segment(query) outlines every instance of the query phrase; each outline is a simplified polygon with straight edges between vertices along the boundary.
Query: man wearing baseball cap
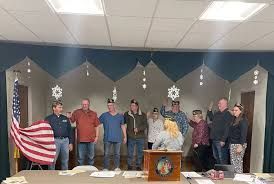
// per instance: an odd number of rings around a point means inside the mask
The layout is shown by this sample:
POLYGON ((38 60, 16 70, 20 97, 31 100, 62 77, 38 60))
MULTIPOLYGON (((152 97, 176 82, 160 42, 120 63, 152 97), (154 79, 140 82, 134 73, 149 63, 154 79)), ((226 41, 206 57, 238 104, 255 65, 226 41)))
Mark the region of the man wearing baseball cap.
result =
POLYGON ((133 98, 130 102, 130 110, 126 112, 125 112, 124 116, 125 120, 125 124, 127 124, 127 128, 128 146, 128 157, 127 162, 128 166, 128 170, 132 170, 133 168, 132 161, 133 163, 133 156, 135 144, 137 148, 137 151, 136 170, 141 170, 141 165, 143 157, 143 153, 145 137, 145 131, 147 128, 147 119, 146 114, 141 111, 139 105, 139 103, 134 99, 133 98))
POLYGON ((104 165, 103 163, 104 170, 108 170, 109 168, 110 156, 110 150, 112 146, 114 150, 114 165, 115 171, 120 171, 120 148, 122 141, 125 145, 126 141, 127 143, 126 128, 124 124, 124 118, 122 114, 116 112, 115 102, 113 99, 109 99, 108 98, 107 103, 108 112, 103 113, 99 118, 100 123, 103 124, 104 132, 104 140, 103 138, 104 146, 104 165), (123 137, 122 139, 122 135, 123 133, 123 137))

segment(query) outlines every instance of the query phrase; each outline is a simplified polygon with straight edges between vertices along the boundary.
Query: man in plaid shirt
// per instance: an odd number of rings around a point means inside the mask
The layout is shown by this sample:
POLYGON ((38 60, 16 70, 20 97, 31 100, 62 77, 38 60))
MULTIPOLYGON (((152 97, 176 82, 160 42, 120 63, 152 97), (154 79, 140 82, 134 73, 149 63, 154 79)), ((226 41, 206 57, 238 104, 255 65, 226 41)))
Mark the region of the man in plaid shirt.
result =
POLYGON ((166 111, 165 109, 167 105, 167 99, 166 99, 163 104, 161 108, 160 112, 163 117, 169 117, 175 119, 175 120, 177 124, 179 129, 184 137, 187 133, 189 127, 188 120, 188 119, 185 113, 180 110, 180 102, 178 101, 172 101, 172 109, 170 111, 166 111))

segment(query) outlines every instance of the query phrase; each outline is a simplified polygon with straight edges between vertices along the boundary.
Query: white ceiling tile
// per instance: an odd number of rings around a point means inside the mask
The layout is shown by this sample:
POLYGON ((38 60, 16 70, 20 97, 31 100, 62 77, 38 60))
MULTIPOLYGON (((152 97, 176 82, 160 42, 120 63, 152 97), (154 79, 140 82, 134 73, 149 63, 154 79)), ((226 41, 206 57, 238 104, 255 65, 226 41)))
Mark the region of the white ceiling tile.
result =
POLYGON ((105 4, 106 14, 112 16, 127 16, 146 17, 152 17, 153 15, 153 11, 156 5, 157 0, 104 0, 105 2, 105 4))
POLYGON ((211 46, 215 41, 219 39, 226 33, 230 31, 236 26, 240 23, 232 22, 211 21, 197 21, 191 28, 191 29, 184 39, 178 46, 178 48, 182 48, 201 49, 205 49, 211 46))
POLYGON ((256 41, 247 46, 242 48, 242 49, 247 50, 274 50, 274 33, 272 33, 266 36, 261 39, 259 39, 256 41))
POLYGON ((9 40, 16 41, 39 42, 40 41, 42 41, 38 38, 31 32, 27 29, 15 19, 11 16, 7 14, 4 12, 2 12, 0 18, 0 23, 1 27, 0 28, 0 35, 1 35, 7 39, 9 40))
POLYGON ((223 35, 221 34, 217 34, 205 33, 201 33, 191 32, 193 33, 188 33, 183 40, 178 46, 178 48, 182 48, 199 49, 206 49, 218 39, 223 35))
POLYGON ((219 34, 224 34, 230 31, 236 26, 240 23, 235 22, 231 22, 215 21, 197 21, 191 28, 190 32, 201 33, 219 34))
POLYGON ((146 45, 146 47, 150 47, 154 46, 158 44, 162 46, 163 48, 165 44, 167 48, 172 48, 176 47, 176 46, 180 40, 189 29, 191 25, 192 25, 194 21, 193 20, 175 19, 168 19, 154 18, 150 32, 148 38, 146 45))
POLYGON ((160 0, 158 7, 156 11, 155 17, 170 18, 174 18, 197 19, 207 7, 209 3, 206 1, 194 1, 174 0, 160 0))
POLYGON ((153 48, 153 47, 158 48, 175 48, 177 44, 182 37, 182 34, 177 32, 171 32, 157 31, 159 32, 155 32, 149 36, 148 41, 147 39, 146 47, 153 48))
POLYGON ((61 18, 71 32, 78 41, 79 44, 84 45, 95 45, 106 46, 110 46, 110 42, 108 36, 107 28, 104 16, 97 16, 77 15, 60 15, 61 18))
POLYGON ((6 38, 5 38, 0 35, 0 40, 6 40, 6 38))
POLYGON ((151 29, 151 31, 161 31, 176 32, 185 33, 190 27, 194 22, 193 20, 181 19, 176 19, 158 18, 154 18, 153 21, 151 29))
POLYGON ((274 5, 271 5, 267 7, 261 11, 257 14, 250 18, 249 21, 259 21, 270 22, 274 22, 274 5))
POLYGON ((232 42, 218 41, 218 42, 211 46, 209 49, 219 49, 223 50, 221 49, 226 50, 238 50, 246 43, 241 41, 237 42, 232 42))
POLYGON ((114 30, 126 31, 137 30, 147 32, 147 28, 148 30, 151 20, 151 18, 130 17, 123 17, 109 16, 111 17, 107 17, 109 23, 109 27, 111 31, 114 30), (144 30, 145 28, 146 30, 144 30))
POLYGON ((4 15, 2 16, 8 15, 7 11, 6 11, 0 7, 0 16, 1 16, 4 15))
POLYGON ((145 34, 142 32, 136 31, 132 31, 127 33, 125 32, 114 32, 110 35, 112 35, 112 44, 113 46, 124 47, 144 47, 145 38, 146 38, 145 34))
POLYGON ((143 47, 150 24, 151 20, 151 18, 130 17, 108 17, 109 27, 113 46, 120 46, 119 44, 123 43, 123 45, 130 45, 138 47, 143 47), (125 42, 129 42, 128 44, 125 42))
POLYGON ((32 12, 46 12, 51 11, 48 5, 47 4, 46 0, 0 0, 0 6, 1 6, 5 9, 9 11, 14 11, 19 12, 17 11, 32 12))
POLYGON ((247 22, 242 24, 236 28, 231 32, 212 46, 212 48, 221 47, 229 48, 234 47, 231 49, 239 49, 249 43, 263 36, 264 35, 274 31, 274 23, 253 22, 252 22, 247 22))
POLYGON ((55 14, 51 13, 43 13, 23 12, 25 13, 20 12, 18 13, 14 13, 13 15, 21 22, 33 32, 40 38, 45 42, 54 43, 75 44, 74 40, 67 30, 63 24, 55 14))

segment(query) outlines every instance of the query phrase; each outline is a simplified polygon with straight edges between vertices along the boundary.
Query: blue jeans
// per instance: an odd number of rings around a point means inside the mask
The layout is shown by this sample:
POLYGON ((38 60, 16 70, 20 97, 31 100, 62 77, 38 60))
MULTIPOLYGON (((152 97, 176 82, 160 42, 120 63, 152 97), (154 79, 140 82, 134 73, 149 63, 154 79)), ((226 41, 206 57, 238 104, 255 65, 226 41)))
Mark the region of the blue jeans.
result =
POLYGON ((128 166, 132 167, 133 157, 135 144, 137 147, 137 154, 136 167, 141 167, 143 156, 144 143, 144 139, 143 138, 137 139, 128 138, 128 142, 127 147, 128 157, 127 162, 128 166))
POLYGON ((113 146, 114 152, 114 164, 115 168, 119 168, 120 166, 120 149, 121 143, 113 142, 105 142, 104 145, 104 169, 109 169, 110 156, 110 152, 111 146, 113 146))
POLYGON ((227 142, 223 147, 220 145, 220 141, 213 141, 212 144, 213 155, 215 159, 217 164, 228 164, 229 157, 229 153, 228 144, 227 142))
POLYGON ((94 157, 95 143, 91 142, 82 142, 78 143, 78 165, 84 165, 85 159, 87 155, 88 162, 88 165, 93 165, 94 163, 94 157))
POLYGON ((55 165, 59 155, 60 153, 61 159, 61 170, 68 170, 69 153, 69 139, 67 138, 59 139, 61 138, 55 138, 56 152, 55 159, 53 164, 48 166, 48 169, 51 170, 55 170, 55 165))

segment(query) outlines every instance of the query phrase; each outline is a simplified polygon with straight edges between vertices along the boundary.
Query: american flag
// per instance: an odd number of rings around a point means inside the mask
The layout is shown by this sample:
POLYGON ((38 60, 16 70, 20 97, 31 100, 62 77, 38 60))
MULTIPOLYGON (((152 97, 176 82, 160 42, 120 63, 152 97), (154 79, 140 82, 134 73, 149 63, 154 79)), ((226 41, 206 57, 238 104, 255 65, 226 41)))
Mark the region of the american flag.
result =
POLYGON ((43 120, 32 123, 32 125, 26 128, 19 128, 20 120, 20 109, 18 84, 18 80, 16 77, 14 84, 13 102, 12 109, 12 118, 11 129, 10 133, 16 145, 26 158, 33 162, 43 165, 51 165, 53 162, 55 157, 56 151, 54 140, 54 135, 51 127, 49 123, 43 120))

